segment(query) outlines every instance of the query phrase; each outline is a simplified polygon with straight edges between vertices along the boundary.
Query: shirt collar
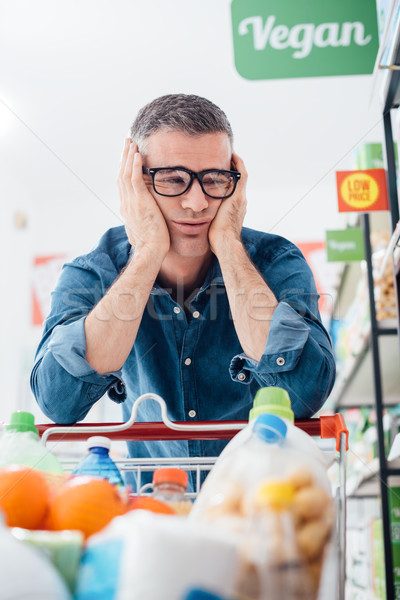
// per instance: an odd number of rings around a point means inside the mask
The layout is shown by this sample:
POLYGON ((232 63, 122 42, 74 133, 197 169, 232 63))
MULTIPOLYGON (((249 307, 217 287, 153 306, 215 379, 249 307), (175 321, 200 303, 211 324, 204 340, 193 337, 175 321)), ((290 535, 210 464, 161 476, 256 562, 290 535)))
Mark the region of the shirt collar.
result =
MULTIPOLYGON (((224 283, 220 266, 217 258, 214 254, 213 260, 203 283, 199 289, 198 293, 204 292, 208 288, 211 286, 222 285, 224 286, 224 283)), ((158 295, 167 294, 168 292, 163 288, 156 282, 155 282, 153 287, 150 293, 153 295, 158 295)))

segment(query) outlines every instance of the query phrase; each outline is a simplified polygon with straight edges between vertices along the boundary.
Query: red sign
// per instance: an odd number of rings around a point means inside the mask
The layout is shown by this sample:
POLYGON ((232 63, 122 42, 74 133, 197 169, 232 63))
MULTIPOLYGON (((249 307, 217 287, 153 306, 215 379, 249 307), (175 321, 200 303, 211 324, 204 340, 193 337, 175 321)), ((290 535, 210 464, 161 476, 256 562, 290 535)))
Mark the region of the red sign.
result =
POLYGON ((51 293, 54 288, 62 266, 66 261, 66 255, 62 256, 39 256, 34 258, 32 277, 32 325, 42 325, 45 318, 50 311, 51 299, 51 293))
POLYGON ((368 169, 370 170, 347 171, 340 171, 336 172, 337 185, 338 205, 339 212, 364 212, 389 210, 386 176, 386 171, 383 169, 368 169))

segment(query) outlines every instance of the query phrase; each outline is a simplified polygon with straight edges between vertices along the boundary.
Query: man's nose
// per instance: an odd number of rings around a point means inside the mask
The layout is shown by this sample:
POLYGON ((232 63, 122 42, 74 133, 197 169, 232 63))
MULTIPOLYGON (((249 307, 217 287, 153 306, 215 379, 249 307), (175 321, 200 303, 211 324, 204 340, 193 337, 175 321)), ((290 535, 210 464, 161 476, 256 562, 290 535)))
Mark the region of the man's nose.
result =
POLYGON ((208 207, 208 201, 200 185, 199 180, 195 179, 192 184, 188 191, 181 197, 181 204, 183 208, 191 208, 195 212, 200 212, 208 207))

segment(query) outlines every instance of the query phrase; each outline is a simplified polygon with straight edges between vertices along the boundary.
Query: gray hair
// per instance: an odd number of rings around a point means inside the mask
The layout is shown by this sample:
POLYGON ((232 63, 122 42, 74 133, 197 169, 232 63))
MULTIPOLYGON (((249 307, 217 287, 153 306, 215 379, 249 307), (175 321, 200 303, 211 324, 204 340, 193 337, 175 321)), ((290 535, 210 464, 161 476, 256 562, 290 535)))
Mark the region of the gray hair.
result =
POLYGON ((233 144, 233 135, 231 126, 224 112, 217 106, 209 100, 196 95, 178 94, 170 94, 155 99, 141 109, 132 125, 130 133, 132 139, 138 146, 141 152, 145 153, 145 143, 148 137, 159 130, 178 131, 193 136, 198 136, 206 134, 223 132, 227 134, 233 144))

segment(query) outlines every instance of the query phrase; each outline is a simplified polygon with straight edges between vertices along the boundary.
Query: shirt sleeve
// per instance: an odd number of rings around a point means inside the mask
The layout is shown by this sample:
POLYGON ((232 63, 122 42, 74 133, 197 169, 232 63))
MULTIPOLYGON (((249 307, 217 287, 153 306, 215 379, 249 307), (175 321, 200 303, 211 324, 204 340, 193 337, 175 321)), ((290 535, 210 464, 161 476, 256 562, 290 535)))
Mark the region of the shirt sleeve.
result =
POLYGON ((38 349, 31 377, 31 388, 40 407, 47 416, 57 423, 69 424, 82 420, 91 408, 105 393, 115 402, 123 402, 127 396, 120 371, 101 375, 90 366, 86 359, 86 345, 84 329, 84 322, 87 315, 104 293, 98 277, 94 272, 76 263, 69 263, 64 267, 56 288, 52 295, 52 306, 50 314, 46 320, 42 339, 38 349))
POLYGON ((335 375, 335 363, 329 336, 321 322, 318 307, 318 296, 311 271, 298 249, 291 249, 289 253, 279 258, 273 275, 267 271, 264 277, 267 282, 272 281, 271 287, 279 301, 272 318, 267 341, 262 357, 257 361, 249 357, 243 352, 233 357, 230 364, 230 375, 233 381, 246 385, 256 382, 261 386, 280 386, 288 391, 296 418, 308 418, 319 410, 326 400, 333 386, 335 375), (281 291, 274 279, 285 278, 285 290, 281 291))
POLYGON ((309 336, 310 329, 301 317, 286 303, 283 302, 278 304, 274 312, 265 349, 262 357, 259 362, 250 358, 244 353, 236 356, 232 359, 231 366, 231 374, 234 379, 240 381, 244 381, 243 376, 238 379, 239 372, 245 373, 247 381, 250 374, 255 372, 266 373, 275 373, 279 366, 279 372, 291 370, 295 368, 298 362, 306 342, 309 336))

